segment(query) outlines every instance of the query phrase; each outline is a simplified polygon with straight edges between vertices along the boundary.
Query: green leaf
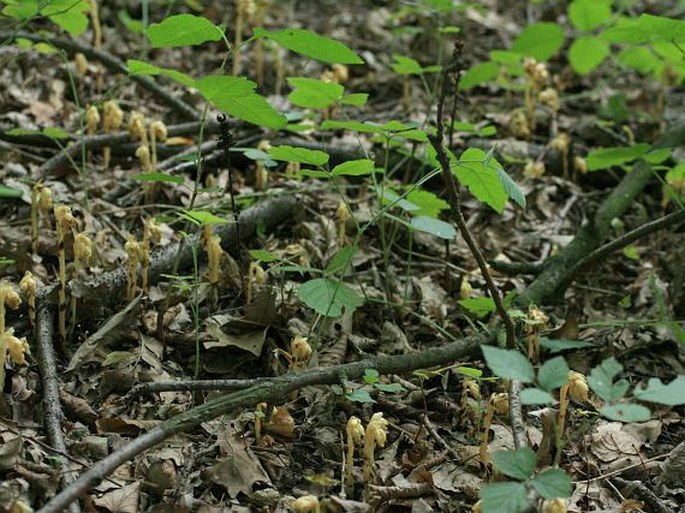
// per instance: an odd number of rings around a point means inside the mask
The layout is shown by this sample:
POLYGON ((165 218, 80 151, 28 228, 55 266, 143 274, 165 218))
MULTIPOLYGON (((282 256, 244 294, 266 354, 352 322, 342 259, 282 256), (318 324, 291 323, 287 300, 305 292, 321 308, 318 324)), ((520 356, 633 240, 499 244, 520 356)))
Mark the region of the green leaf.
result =
POLYGON ((344 175, 349 176, 361 176, 373 173, 375 166, 374 161, 367 159, 360 159, 358 160, 350 160, 336 166, 332 169, 332 176, 339 176, 344 175))
POLYGON ((542 336, 540 340, 540 345, 544 348, 553 353, 569 350, 581 349, 596 346, 592 342, 566 339, 550 339, 542 336))
POLYGON ((609 54, 610 51, 608 42, 593 36, 585 35, 576 39, 570 47, 568 55, 571 66, 579 75, 585 75, 589 73, 599 66, 609 54))
POLYGON ((493 462, 497 470, 509 477, 523 481, 528 479, 535 471, 536 460, 536 456, 532 449, 526 447, 516 450, 499 450, 492 453, 493 462))
POLYGON ((363 381, 367 384, 373 384, 379 382, 380 378, 380 376, 379 372, 375 369, 365 369, 363 377, 362 376, 363 381))
POLYGON ((213 24, 209 19, 191 14, 180 14, 165 18, 161 23, 154 23, 149 26, 147 31, 147 35, 151 45, 154 48, 176 47, 202 44, 209 41, 218 41, 222 39, 223 34, 221 29, 213 24))
POLYGON ((338 317, 343 314, 343 311, 352 311, 363 304, 363 299, 352 289, 340 282, 325 278, 318 278, 306 282, 300 285, 297 290, 298 298, 303 301, 306 305, 315 310, 319 315, 331 317, 338 317))
POLYGON ((476 64, 467 70, 460 79, 459 84, 459 90, 464 91, 493 80, 499 75, 499 67, 496 62, 489 61, 476 64))
POLYGON ((164 75, 188 87, 194 87, 195 83, 194 79, 188 75, 179 71, 172 69, 159 67, 144 61, 129 59, 127 62, 127 66, 130 74, 148 75, 151 76, 164 75))
POLYGON ((419 62, 412 58, 400 55, 395 54, 392 56, 395 62, 391 63, 391 67, 395 73, 400 74, 421 74, 423 70, 419 62))
POLYGON ((534 381, 535 375, 533 367, 525 356, 516 350, 501 349, 496 347, 483 345, 481 348, 488 366, 495 375, 502 378, 517 380, 526 383, 530 383, 534 381))
POLYGON ((672 154, 672 148, 659 148, 650 151, 642 157, 647 163, 655 165, 660 164, 664 162, 670 158, 672 154))
POLYGON ((345 96, 339 100, 339 103, 343 105, 355 106, 358 107, 366 105, 369 95, 368 93, 352 93, 345 96))
POLYGON ((588 383, 594 392, 606 401, 615 401, 621 398, 623 394, 617 395, 618 390, 614 387, 613 382, 614 378, 623 370, 623 367, 613 356, 602 361, 601 364, 593 368, 587 379, 588 383))
POLYGON ((498 175, 497 169, 502 167, 494 158, 488 157, 484 151, 476 148, 468 148, 461 155, 458 161, 450 164, 459 179, 479 201, 486 203, 499 213, 504 210, 508 195, 498 175))
POLYGON ((70 134, 66 131, 62 129, 54 127, 46 127, 42 129, 42 134, 52 139, 65 139, 70 137, 70 134))
POLYGON ((155 172, 151 173, 144 173, 133 176, 136 181, 152 182, 163 182, 170 183, 183 184, 184 182, 183 177, 171 175, 159 172, 155 172))
POLYGON ((437 218, 440 212, 449 209, 449 204, 444 200, 440 198, 432 192, 419 189, 414 189, 407 194, 406 199, 413 204, 421 208, 413 212, 414 215, 422 215, 430 217, 437 218))
POLYGON ((384 133, 383 129, 379 126, 375 124, 359 122, 360 121, 335 121, 327 120, 322 123, 321 128, 327 130, 349 130, 354 132, 369 133, 375 133, 380 134, 384 133))
POLYGON ((214 76, 207 76, 196 81, 195 86, 207 100, 213 103, 227 114, 260 126, 275 129, 283 128, 287 123, 287 119, 276 111, 264 98, 255 92, 257 84, 242 77, 214 76))
POLYGON ((253 33, 257 37, 265 37, 274 40, 281 46, 287 49, 317 60, 328 63, 355 64, 362 64, 364 61, 354 52, 345 45, 338 41, 321 36, 308 30, 300 29, 285 29, 277 31, 267 31, 260 28, 256 28, 253 33))
POLYGON ((572 482, 570 476, 562 470, 557 468, 551 468, 540 472, 531 479, 530 483, 535 490, 543 497, 547 499, 563 498, 570 497, 572 492, 572 482))
POLYGON ((518 53, 535 58, 539 61, 545 61, 557 53, 563 44, 564 40, 564 34, 563 30, 558 24, 550 22, 540 22, 528 25, 516 39, 512 45, 511 50, 518 53))
POLYGON ((336 252, 331 258, 326 268, 326 274, 335 274, 351 268, 351 262, 354 255, 358 249, 358 246, 354 245, 347 245, 336 252))
POLYGON ((303 108, 320 109, 326 108, 341 98, 344 92, 344 86, 333 82, 324 82, 320 80, 302 77, 290 77, 286 79, 290 85, 296 89, 288 95, 288 99, 295 105, 303 108))
POLYGON ((525 509, 528 505, 526 497, 526 490, 523 484, 515 482, 503 482, 501 483, 487 484, 481 488, 480 493, 482 509, 482 513, 519 513, 525 509))
POLYGON ((659 61, 648 47, 639 46, 624 49, 616 56, 616 60, 622 65, 644 74, 648 74, 655 71, 659 65, 659 61))
POLYGON ((643 389, 637 388, 633 390, 633 394, 634 398, 643 401, 650 402, 672 406, 677 406, 685 404, 685 376, 681 375, 665 386, 658 378, 650 378, 647 387, 643 389))
POLYGON ((497 165, 495 169, 498 179, 509 197, 522 208, 526 208, 526 200, 525 195, 516 183, 501 166, 497 165))
POLYGON ((359 388, 350 393, 346 394, 345 397, 350 401, 359 403, 364 404, 369 404, 377 402, 370 396, 369 391, 359 388))
POLYGON ((23 193, 21 190, 15 189, 11 187, 0 185, 0 198, 18 198, 22 197, 23 193))
POLYGON ((317 166, 321 166, 327 163, 330 157, 327 153, 319 150, 311 150, 304 148, 295 147, 287 145, 273 146, 268 150, 269 156, 275 160, 290 162, 295 162, 317 166))
POLYGON ((68 32, 72 36, 77 36, 82 34, 86 30, 89 21, 86 13, 91 7, 87 1, 56 0, 49 3, 48 7, 43 10, 43 14, 49 17, 50 20, 55 23, 68 32))
POLYGON ((412 218, 410 224, 413 229, 425 232, 440 238, 447 240, 453 240, 457 234, 455 229, 451 224, 435 218, 426 216, 418 216, 412 218))
POLYGON ((268 251, 264 250, 250 250, 249 253, 252 258, 256 260, 261 262, 268 263, 281 260, 278 256, 268 251))
POLYGON ((612 14, 611 9, 611 0, 575 0, 568 6, 568 12, 569 18, 574 27, 583 32, 588 32, 610 20, 612 14))
POLYGON ((549 392, 566 384, 568 380, 568 376, 569 368, 565 360, 562 356, 559 356, 546 361, 539 369, 537 379, 539 385, 545 390, 549 392))
POLYGON ((525 388, 521 391, 520 396, 522 404, 526 405, 549 404, 553 404, 555 400, 553 396, 548 392, 545 391, 538 388, 525 388))
POLYGON ((456 370, 461 374, 474 378, 478 378, 482 377, 483 371, 480 369, 475 368, 471 367, 459 366, 456 370))
POLYGON ((606 148, 602 148, 590 151, 586 159, 587 165, 589 171, 594 171, 609 168, 613 166, 620 166, 633 160, 648 152, 651 148, 650 144, 642 143, 633 146, 606 148))
POLYGON ((373 387, 385 393, 399 393, 405 391, 404 387, 398 383, 373 383, 373 387))
POLYGON ((483 317, 495 311, 495 304, 491 297, 478 297, 476 298, 468 298, 457 301, 459 304, 466 309, 479 317, 483 317))
POLYGON ((603 32, 602 37, 608 41, 617 43, 640 44, 662 40, 679 42, 679 44, 685 41, 685 22, 681 20, 645 14, 642 14, 638 19, 625 17, 619 19, 616 24, 603 32))
POLYGON ((117 17, 122 24, 130 31, 136 33, 141 33, 145 30, 142 21, 131 18, 127 10, 125 9, 120 9, 117 13, 117 17))
POLYGON ((196 224, 200 226, 208 225, 221 224, 226 224, 228 221, 225 219, 217 216, 207 211, 189 210, 185 210, 178 213, 178 216, 196 224))
POLYGON ((618 404, 606 405, 600 409, 600 414, 607 419, 622 422, 645 422, 651 418, 651 413, 649 409, 641 405, 632 403, 622 403, 618 404))

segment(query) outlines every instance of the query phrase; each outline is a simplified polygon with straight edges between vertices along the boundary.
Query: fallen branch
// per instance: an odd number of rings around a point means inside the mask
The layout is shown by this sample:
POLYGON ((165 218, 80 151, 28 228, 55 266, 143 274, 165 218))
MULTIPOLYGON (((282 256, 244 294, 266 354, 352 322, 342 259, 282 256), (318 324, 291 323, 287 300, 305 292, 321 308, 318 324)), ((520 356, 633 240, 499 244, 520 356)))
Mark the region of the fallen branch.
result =
POLYGON ((247 389, 226 395, 187 411, 162 423, 96 463, 46 504, 38 513, 58 513, 90 489, 98 484, 118 467, 144 451, 153 447, 177 433, 185 432, 205 422, 241 407, 252 406, 261 402, 272 404, 286 397, 291 392, 307 386, 337 384, 343 379, 352 380, 362 377, 367 369, 372 368, 383 374, 403 373, 442 365, 446 362, 450 362, 472 356, 477 352, 480 344, 488 337, 486 333, 440 347, 432 348, 419 353, 390 356, 375 356, 360 361, 327 368, 317 368, 277 377, 247 389))
MULTIPOLYGON (((44 423, 47 434, 49 445, 59 453, 68 453, 62 431, 62 422, 64 415, 61 408, 59 390, 59 379, 53 345, 53 325, 54 317, 47 304, 39 304, 36 314, 35 343, 36 354, 41 377, 43 393, 44 423)), ((62 483, 63 487, 69 487, 74 481, 73 474, 66 458, 61 460, 62 483)), ((79 503, 72 503, 67 510, 71 513, 80 513, 79 503)))

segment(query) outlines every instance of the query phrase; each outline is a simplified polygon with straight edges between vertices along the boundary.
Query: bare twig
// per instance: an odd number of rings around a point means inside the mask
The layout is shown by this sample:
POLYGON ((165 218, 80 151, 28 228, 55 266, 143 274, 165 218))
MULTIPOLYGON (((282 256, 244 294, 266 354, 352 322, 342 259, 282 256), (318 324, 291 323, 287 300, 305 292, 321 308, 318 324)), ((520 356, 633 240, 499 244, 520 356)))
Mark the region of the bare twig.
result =
POLYGON ((455 46, 455 50, 452 65, 444 67, 437 109, 436 132, 435 136, 429 136, 430 143, 436 152, 436 156, 441 168, 441 175, 446 186, 451 213, 453 219, 476 261, 484 279, 489 293, 493 300, 498 314, 505 327, 506 333, 507 347, 515 348, 516 340, 514 324, 506 311, 498 288, 493 280, 484 257, 464 218, 460 204, 459 193, 459 188, 455 177, 451 171, 449 159, 443 145, 444 133, 443 113, 447 94, 450 77, 454 77, 453 88, 456 94, 463 65, 461 55, 462 45, 459 41, 455 46))

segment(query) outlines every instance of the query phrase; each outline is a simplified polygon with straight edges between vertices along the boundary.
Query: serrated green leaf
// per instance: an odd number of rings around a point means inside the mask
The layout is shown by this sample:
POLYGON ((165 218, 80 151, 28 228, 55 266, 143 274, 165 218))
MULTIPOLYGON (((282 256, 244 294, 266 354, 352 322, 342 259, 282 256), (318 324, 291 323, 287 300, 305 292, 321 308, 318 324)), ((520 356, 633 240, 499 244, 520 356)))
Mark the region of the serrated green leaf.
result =
POLYGON ((225 219, 217 216, 208 211, 190 210, 185 210, 177 214, 180 217, 190 221, 200 226, 208 225, 221 224, 226 224, 228 221, 225 219))
POLYGON ((657 70, 659 65, 659 61, 648 47, 638 46, 624 49, 616 55, 616 60, 622 65, 644 74, 648 74, 657 70))
POLYGON ((538 22, 526 26, 522 33, 518 36, 512 45, 511 50, 527 56, 532 57, 540 61, 546 61, 560 50, 564 41, 564 34, 563 30, 558 24, 550 22, 538 22))
POLYGON ((361 176, 370 174, 374 172, 375 164, 372 160, 366 159, 360 159, 358 160, 353 160, 347 161, 334 167, 331 172, 333 176, 339 176, 343 175, 350 176, 361 176))
POLYGON ((568 6, 568 12, 569 18, 574 27, 583 32, 588 32, 598 27, 609 20, 612 14, 611 9, 611 0, 575 0, 568 6))
POLYGON ((295 162, 317 166, 321 166, 327 163, 330 157, 327 153, 319 150, 313 150, 285 145, 271 147, 268 151, 270 157, 275 160, 290 162, 295 162))
POLYGON ((562 356, 559 356, 546 361, 538 371, 537 380, 539 385, 545 390, 549 392, 566 384, 568 380, 568 376, 569 368, 565 360, 562 356))
POLYGON ((615 401, 621 398, 623 394, 617 395, 617 391, 613 384, 614 379, 624 368, 613 356, 604 360, 597 366, 593 368, 587 379, 588 383, 594 392, 606 401, 615 401))
POLYGON ((250 250, 249 253, 252 258, 256 260, 261 262, 268 263, 281 260, 279 259, 281 258, 265 250, 250 250))
POLYGON ((496 347, 483 345, 481 348, 488 366, 495 375, 503 378, 521 381, 524 383, 533 383, 535 376, 534 369, 526 357, 518 351, 498 348, 496 347))
POLYGON ((340 282, 325 278, 318 278, 306 282, 300 285, 297 290, 298 298, 311 308, 321 315, 331 317, 338 317, 343 314, 343 311, 352 311, 363 304, 363 299, 352 289, 340 282))
POLYGON ((435 218, 426 216, 416 216, 411 219, 410 226, 414 229, 425 232, 440 238, 447 240, 452 240, 456 237, 457 233, 455 229, 451 224, 435 218))
POLYGON ((424 215, 430 217, 437 218, 441 211, 449 209, 449 204, 444 200, 440 198, 432 192, 419 189, 414 189, 407 194, 406 199, 413 204, 419 207, 419 210, 414 210, 413 215, 424 215))
POLYGON ((287 119, 276 111, 264 98, 255 92, 257 84, 242 77, 214 76, 207 76, 194 82, 195 86, 207 100, 213 103, 227 114, 260 126, 276 129, 284 127, 287 123, 287 119))
POLYGON ((536 457, 535 453, 528 446, 517 450, 499 450, 492 453, 492 457, 495 468, 505 475, 509 477, 523 481, 528 479, 535 471, 536 457))
POLYGON ((184 183, 183 177, 171 175, 159 172, 155 172, 151 173, 142 173, 134 176, 134 179, 138 181, 151 182, 161 182, 181 184, 184 183))
POLYGON ((627 163, 635 159, 648 152, 651 148, 650 144, 643 143, 632 146, 607 148, 602 148, 591 151, 586 158, 587 166, 589 171, 594 171, 608 168, 614 166, 619 166, 627 163))
POLYGON ((468 298, 457 301, 462 307, 475 314, 479 317, 483 317, 495 311, 495 304, 491 297, 479 297, 475 298, 468 298))
POLYGON ((470 367, 459 366, 456 370, 461 374, 471 377, 475 378, 479 378, 482 377, 483 371, 479 369, 470 367))
POLYGON ((571 46, 568 53, 569 61, 573 69, 580 75, 586 75, 598 67, 603 62, 610 52, 609 44, 605 41, 594 36, 584 35, 576 39, 571 46))
POLYGON ((658 378, 650 378, 646 388, 637 388, 633 390, 633 394, 634 398, 643 401, 673 406, 677 406, 685 404, 685 376, 681 375, 665 386, 658 378))
POLYGON ((369 133, 376 133, 380 134, 384 133, 383 129, 378 125, 356 121, 337 121, 327 120, 322 123, 321 128, 325 130, 349 130, 354 132, 369 133))
POLYGON ((369 95, 368 93, 352 93, 345 96, 339 100, 339 103, 343 105, 355 106, 358 107, 366 105, 369 95))
POLYGON ((326 268, 326 273, 331 274, 335 274, 351 268, 351 262, 354 255, 358 249, 358 246, 354 245, 348 245, 339 250, 331 257, 326 268))
POLYGON ((344 92, 344 86, 333 82, 326 82, 319 80, 303 77, 290 77, 286 79, 290 85, 296 89, 288 95, 288 99, 295 105, 303 108, 318 109, 323 109, 331 105, 341 98, 344 92))
POLYGON ((498 77, 499 71, 499 67, 497 63, 490 61, 478 63, 467 70, 459 80, 459 90, 464 91, 491 81, 498 77))
POLYGON ((0 198, 18 198, 22 197, 23 193, 21 190, 15 189, 11 187, 0 185, 0 198))
POLYGON ((482 513, 521 513, 528 505, 526 497, 526 490, 523 484, 514 482, 504 482, 500 483, 488 484, 481 488, 480 492, 482 513))
POLYGON ((191 14, 180 14, 165 18, 162 22, 152 24, 148 27, 147 34, 150 43, 153 48, 175 47, 196 45, 211 41, 218 41, 222 39, 223 33, 221 29, 213 24, 209 19, 191 14))
POLYGON ((398 383, 373 383, 373 387, 385 393, 400 393, 405 391, 404 387, 398 383))
POLYGON ((543 497, 547 499, 564 498, 570 497, 572 492, 572 482, 570 476, 562 470, 557 468, 551 468, 540 472, 531 479, 530 483, 537 492, 543 497))
POLYGON ((350 393, 346 394, 345 398, 350 401, 359 403, 364 404, 369 404, 377 402, 370 396, 369 391, 359 388, 350 393))
POLYGON ((554 403, 554 397, 549 393, 545 391, 538 388, 525 388, 520 392, 521 403, 525 405, 552 404, 554 403))
POLYGON ((541 347, 542 347, 553 353, 569 350, 581 349, 596 346, 592 342, 566 339, 550 339, 545 337, 541 337, 540 342, 541 347))
POLYGON ((379 382, 380 378, 380 373, 375 369, 365 369, 364 374, 362 378, 365 383, 368 384, 373 384, 379 382))
POLYGON ((179 71, 172 69, 159 67, 144 61, 129 59, 127 62, 127 68, 129 69, 129 73, 136 74, 153 76, 164 75, 188 87, 194 87, 195 83, 194 79, 188 75, 179 71))
POLYGON ((476 199, 487 204, 499 213, 503 212, 508 195, 498 175, 497 169, 502 167, 494 158, 488 157, 486 153, 476 148, 469 148, 463 152, 458 161, 451 163, 452 169, 462 184, 466 186, 476 199))
POLYGON ((362 64, 364 61, 353 51, 341 42, 325 37, 319 35, 311 31, 302 29, 286 29, 274 31, 267 31, 260 28, 256 28, 253 33, 257 37, 265 37, 275 41, 281 46, 287 49, 317 60, 328 63, 355 64, 362 64))
POLYGON ((391 67, 395 73, 400 74, 421 74, 423 70, 419 62, 412 58, 396 54, 392 56, 395 62, 391 63, 391 67))
POLYGON ((600 414, 607 419, 622 422, 645 422, 651 418, 651 413, 649 409, 641 405, 632 403, 622 403, 618 404, 606 405, 600 409, 600 414))
POLYGON ((525 195, 516 183, 501 166, 496 166, 495 169, 498 178, 504 189, 509 197, 522 208, 526 209, 526 200, 525 195))

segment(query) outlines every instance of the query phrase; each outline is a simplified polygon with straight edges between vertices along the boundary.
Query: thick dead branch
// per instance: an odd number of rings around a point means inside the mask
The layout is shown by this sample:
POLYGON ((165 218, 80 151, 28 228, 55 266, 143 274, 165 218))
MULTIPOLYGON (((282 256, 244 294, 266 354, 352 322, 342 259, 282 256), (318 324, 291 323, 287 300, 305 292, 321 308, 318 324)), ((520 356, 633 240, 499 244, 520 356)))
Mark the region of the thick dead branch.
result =
MULTIPOLYGON (((258 225, 269 231, 293 216, 298 200, 295 193, 285 193, 263 201, 241 212, 239 218, 241 240, 246 240, 253 236, 258 225)), ((178 243, 173 243, 152 252, 150 262, 149 279, 151 284, 158 282, 161 275, 171 273, 177 258, 177 269, 192 268, 194 250, 201 263, 207 257, 199 247, 198 236, 195 235, 178 243)), ((92 301, 103 301, 116 302, 122 297, 126 284, 126 270, 121 267, 98 276, 87 282, 83 283, 72 280, 72 288, 77 297, 86 298, 92 301)), ((214 232, 221 237, 223 249, 237 256, 239 248, 235 223, 227 223, 215 226, 214 232)))
POLYGON ((549 304, 559 299, 570 284, 569 274, 580 260, 600 246, 603 240, 611 233, 611 220, 621 216, 633 203, 653 174, 651 168, 645 161, 638 161, 630 173, 626 174, 622 180, 600 206, 592 220, 580 228, 573 240, 556 256, 548 260, 543 270, 526 289, 519 298, 519 303, 524 305, 532 303, 539 305, 549 304))
POLYGON ((261 402, 275 403, 284 398, 291 392, 307 386, 336 384, 342 379, 354 380, 363 376, 366 369, 373 368, 384 374, 405 373, 413 370, 443 365, 475 354, 480 344, 487 338, 485 333, 477 336, 440 347, 432 348, 420 353, 390 356, 377 356, 356 362, 333 367, 312 369, 275 378, 250 388, 226 395, 192 409, 164 422, 98 462, 46 504, 38 513, 58 513, 110 474, 119 466, 144 451, 155 446, 175 434, 188 431, 211 419, 241 407, 252 406, 261 402))
MULTIPOLYGON (((67 453, 66 446, 61 426, 64 415, 61 408, 59 389, 59 379, 53 345, 53 325, 54 317, 47 304, 39 304, 37 312, 35 334, 35 346, 40 372, 43 391, 42 399, 45 417, 44 422, 50 446, 60 453, 67 453)), ((74 480, 72 471, 66 458, 61 460, 62 480, 62 485, 67 488, 74 480)), ((73 513, 80 513, 80 508, 77 502, 68 505, 68 512, 73 513)))

